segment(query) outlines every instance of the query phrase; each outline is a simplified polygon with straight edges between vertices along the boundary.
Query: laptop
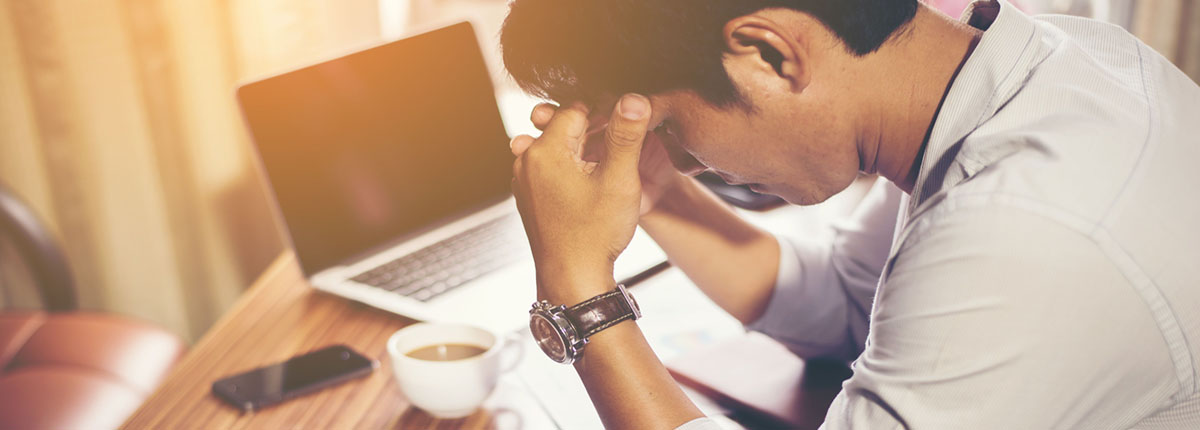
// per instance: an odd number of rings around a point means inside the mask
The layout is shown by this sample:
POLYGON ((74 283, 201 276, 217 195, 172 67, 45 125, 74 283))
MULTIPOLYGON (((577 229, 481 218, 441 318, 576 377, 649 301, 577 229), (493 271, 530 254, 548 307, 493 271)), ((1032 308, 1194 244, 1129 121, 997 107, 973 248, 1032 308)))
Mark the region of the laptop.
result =
MULTIPOLYGON (((465 322, 503 331, 525 326, 536 289, 532 259, 511 192, 512 155, 487 68, 471 25, 464 22, 371 48, 240 86, 236 93, 278 213, 305 277, 319 290, 419 320, 465 322)), ((636 256, 621 259, 619 273, 632 274, 661 262, 664 255, 639 232, 636 256)))

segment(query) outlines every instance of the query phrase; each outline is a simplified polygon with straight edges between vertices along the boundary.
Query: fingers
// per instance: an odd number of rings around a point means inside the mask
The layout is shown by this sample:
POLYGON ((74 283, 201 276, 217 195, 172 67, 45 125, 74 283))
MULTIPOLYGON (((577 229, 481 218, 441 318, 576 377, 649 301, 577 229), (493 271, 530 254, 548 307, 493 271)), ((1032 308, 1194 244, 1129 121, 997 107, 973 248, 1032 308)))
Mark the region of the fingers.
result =
POLYGON ((636 94, 625 94, 616 105, 605 132, 606 154, 599 167, 603 174, 636 175, 642 146, 648 130, 651 107, 649 101, 646 97, 636 94))
POLYGON ((530 120, 536 128, 543 131, 553 117, 557 109, 555 105, 548 103, 540 103, 532 111, 530 120))
POLYGON ((579 140, 583 139, 586 133, 588 125, 588 109, 586 105, 577 102, 567 106, 559 108, 553 115, 543 130, 545 134, 537 140, 551 140, 544 137, 550 137, 555 140, 560 139, 565 139, 572 143, 579 140))
POLYGON ((553 158, 562 157, 572 159, 576 161, 580 159, 580 151, 586 138, 588 123, 588 107, 581 103, 575 103, 570 105, 557 109, 543 131, 542 135, 529 144, 523 151, 526 156, 533 152, 544 152, 548 154, 557 154, 553 158))
POLYGON ((525 152, 534 141, 535 139, 528 135, 520 135, 510 140, 510 148, 514 156, 519 157, 525 152))

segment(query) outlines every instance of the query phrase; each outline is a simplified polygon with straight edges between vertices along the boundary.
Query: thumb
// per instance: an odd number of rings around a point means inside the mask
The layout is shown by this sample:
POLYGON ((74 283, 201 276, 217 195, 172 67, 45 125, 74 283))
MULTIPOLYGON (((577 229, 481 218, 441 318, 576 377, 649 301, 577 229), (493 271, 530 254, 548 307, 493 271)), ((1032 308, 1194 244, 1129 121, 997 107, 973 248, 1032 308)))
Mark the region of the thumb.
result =
POLYGON ((647 133, 651 111, 649 99, 641 95, 635 94, 626 94, 617 103, 611 116, 605 133, 606 149, 606 154, 599 166, 602 175, 621 175, 636 174, 640 157, 641 149, 647 133))

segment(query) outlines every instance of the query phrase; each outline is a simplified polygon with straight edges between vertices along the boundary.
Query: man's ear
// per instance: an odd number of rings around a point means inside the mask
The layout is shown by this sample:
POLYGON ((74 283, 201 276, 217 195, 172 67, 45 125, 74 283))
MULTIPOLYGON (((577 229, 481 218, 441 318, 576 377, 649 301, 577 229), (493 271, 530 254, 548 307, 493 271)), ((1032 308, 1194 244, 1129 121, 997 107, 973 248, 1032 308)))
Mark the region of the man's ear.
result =
POLYGON ((808 86, 810 78, 809 57, 806 47, 794 38, 779 23, 754 14, 731 19, 723 28, 726 53, 724 63, 731 76, 736 73, 770 74, 785 81, 792 92, 801 92, 808 86))

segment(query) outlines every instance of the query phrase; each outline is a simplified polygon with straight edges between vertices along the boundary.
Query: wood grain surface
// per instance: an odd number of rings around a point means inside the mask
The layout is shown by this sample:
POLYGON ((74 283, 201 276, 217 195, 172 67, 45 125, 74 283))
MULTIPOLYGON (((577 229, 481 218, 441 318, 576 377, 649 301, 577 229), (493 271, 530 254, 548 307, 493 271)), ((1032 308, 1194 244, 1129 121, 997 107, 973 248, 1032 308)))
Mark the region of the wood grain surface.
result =
POLYGON ((230 311, 207 332, 158 389, 121 428, 130 429, 204 428, 221 429, 261 428, 266 429, 469 429, 496 428, 497 417, 519 423, 546 423, 547 418, 527 394, 518 390, 496 393, 484 407, 467 417, 454 420, 440 420, 408 405, 397 388, 385 349, 385 341, 394 331, 414 322, 412 320, 323 293, 311 288, 301 274, 291 251, 279 256, 230 311), (245 413, 224 403, 211 394, 211 383, 220 378, 284 360, 296 355, 336 343, 343 343, 379 362, 380 366, 370 376, 326 389, 255 412, 245 413))

